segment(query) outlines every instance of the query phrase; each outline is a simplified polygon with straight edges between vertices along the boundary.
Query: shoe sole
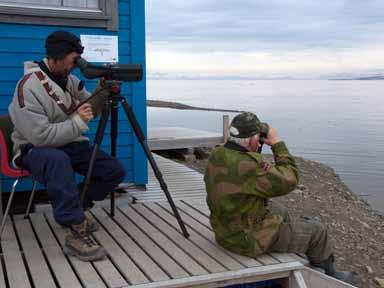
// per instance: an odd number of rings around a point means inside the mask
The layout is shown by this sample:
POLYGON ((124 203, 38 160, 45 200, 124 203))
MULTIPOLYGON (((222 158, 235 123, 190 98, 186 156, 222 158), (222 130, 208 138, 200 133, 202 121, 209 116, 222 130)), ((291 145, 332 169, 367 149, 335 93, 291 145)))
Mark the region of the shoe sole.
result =
POLYGON ((106 253, 105 249, 102 248, 97 251, 99 252, 94 255, 85 256, 78 253, 74 250, 69 247, 65 246, 63 249, 63 253, 68 256, 74 256, 81 260, 85 262, 100 260, 106 257, 107 253, 106 253))

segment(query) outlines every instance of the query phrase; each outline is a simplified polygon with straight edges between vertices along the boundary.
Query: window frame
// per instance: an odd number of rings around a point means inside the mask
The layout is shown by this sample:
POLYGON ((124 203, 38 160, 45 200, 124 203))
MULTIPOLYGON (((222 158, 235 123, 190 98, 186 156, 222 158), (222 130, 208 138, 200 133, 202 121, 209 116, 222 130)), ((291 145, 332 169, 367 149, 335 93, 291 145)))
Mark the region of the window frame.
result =
POLYGON ((110 31, 118 31, 118 0, 99 0, 99 11, 95 11, 79 8, 51 7, 47 8, 41 7, 27 7, 29 4, 14 5, 16 6, 3 4, 0 5, 0 23, 34 24, 43 25, 57 25, 81 27, 86 27, 105 28, 110 31))

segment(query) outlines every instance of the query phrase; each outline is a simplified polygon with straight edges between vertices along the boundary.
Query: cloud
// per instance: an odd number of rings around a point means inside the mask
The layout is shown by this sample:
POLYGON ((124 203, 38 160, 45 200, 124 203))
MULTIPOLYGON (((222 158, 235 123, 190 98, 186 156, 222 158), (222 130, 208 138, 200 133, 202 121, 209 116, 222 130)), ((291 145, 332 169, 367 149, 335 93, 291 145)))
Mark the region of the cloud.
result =
POLYGON ((368 51, 384 46, 384 1, 372 0, 361 1, 351 0, 242 0, 236 1, 224 0, 218 1, 206 0, 181 1, 177 0, 147 0, 147 35, 149 52, 167 59, 179 59, 175 63, 160 67, 163 61, 157 62, 149 61, 149 63, 159 63, 149 68, 174 70, 179 64, 179 70, 188 69, 198 69, 195 61, 202 60, 210 67, 210 71, 217 71, 220 63, 236 64, 250 71, 249 64, 271 70, 266 66, 289 70, 296 65, 298 69, 324 70, 328 68, 337 70, 334 64, 340 69, 356 67, 377 67, 382 61, 375 61, 368 51), (360 51, 364 53, 362 60, 357 60, 360 51), (350 59, 355 59, 349 64, 350 59))
POLYGON ((156 49, 152 49, 153 52, 148 56, 148 61, 151 72, 156 71, 173 74, 178 73, 189 72, 195 75, 207 76, 218 75, 235 75, 245 77, 267 77, 272 75, 279 76, 289 76, 309 78, 326 73, 346 73, 352 71, 363 73, 373 69, 379 69, 384 67, 384 57, 381 56, 384 49, 384 46, 371 47, 371 46, 359 49, 310 49, 293 51, 277 52, 260 51, 256 52, 206 52, 192 53, 179 51, 156 49))

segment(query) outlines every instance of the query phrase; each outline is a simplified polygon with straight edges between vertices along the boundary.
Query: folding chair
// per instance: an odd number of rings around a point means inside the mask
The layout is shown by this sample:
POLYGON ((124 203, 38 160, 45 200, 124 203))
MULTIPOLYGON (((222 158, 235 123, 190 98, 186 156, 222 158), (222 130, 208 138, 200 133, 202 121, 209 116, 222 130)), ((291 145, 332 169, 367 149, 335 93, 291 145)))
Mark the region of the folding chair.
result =
MULTIPOLYGON (((10 115, 2 115, 0 118, 0 158, 1 156, 0 165, 0 171, 2 175, 15 179, 12 188, 4 215, 3 215, 1 220, 0 235, 0 240, 2 235, 8 214, 11 207, 12 202, 17 185, 22 177, 23 178, 30 177, 31 175, 28 171, 15 168, 10 165, 13 155, 13 144, 11 138, 11 134, 13 130, 13 125, 9 116, 10 115)), ((33 185, 31 195, 30 195, 26 211, 25 218, 28 217, 34 196, 37 182, 33 179, 33 185)), ((1 206, 3 201, 0 201, 1 206)), ((0 196, 2 199, 2 192, 0 196)), ((0 208, 2 211, 2 205, 0 208)))

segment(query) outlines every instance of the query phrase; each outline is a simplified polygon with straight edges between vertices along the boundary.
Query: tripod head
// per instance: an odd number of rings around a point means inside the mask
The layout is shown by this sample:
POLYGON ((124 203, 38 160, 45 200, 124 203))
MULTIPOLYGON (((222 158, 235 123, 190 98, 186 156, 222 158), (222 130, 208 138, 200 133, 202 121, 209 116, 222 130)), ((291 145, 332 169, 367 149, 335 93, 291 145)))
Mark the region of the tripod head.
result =
MULTIPOLYGON (((81 106, 86 103, 91 103, 93 107, 93 108, 98 107, 102 102, 111 100, 116 101, 120 96, 122 81, 118 80, 110 80, 104 79, 103 82, 103 89, 97 90, 89 97, 76 105, 67 112, 68 115, 70 115, 77 111, 77 109, 81 106)), ((96 108, 95 111, 96 111, 100 110, 96 108)), ((98 112, 95 113, 98 114, 98 112)))
POLYGON ((84 59, 79 56, 76 61, 76 65, 81 71, 84 77, 89 79, 102 78, 102 77, 108 80, 115 80, 127 82, 134 82, 141 81, 143 72, 141 64, 106 64, 101 66, 90 63, 84 59))

